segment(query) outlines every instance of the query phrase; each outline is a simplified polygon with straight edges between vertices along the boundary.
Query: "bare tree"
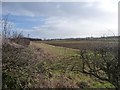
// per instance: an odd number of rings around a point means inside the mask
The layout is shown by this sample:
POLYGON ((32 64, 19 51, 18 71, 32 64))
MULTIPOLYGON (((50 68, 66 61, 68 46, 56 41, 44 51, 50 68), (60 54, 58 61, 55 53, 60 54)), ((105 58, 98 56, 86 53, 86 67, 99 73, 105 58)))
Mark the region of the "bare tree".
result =
POLYGON ((2 42, 3 44, 10 43, 10 41, 14 41, 16 43, 20 44, 24 44, 24 46, 27 41, 28 45, 30 41, 26 39, 25 40, 22 32, 20 32, 16 31, 13 23, 12 25, 12 22, 9 22, 8 17, 9 19, 9 14, 7 14, 2 20, 2 40, 3 38, 2 42), (13 29, 14 29, 14 30, 13 31, 13 29))
POLYGON ((108 81, 110 83, 115 86, 116 89, 120 89, 120 64, 119 57, 118 57, 120 54, 119 48, 116 44, 115 46, 110 47, 106 46, 108 47, 102 47, 98 49, 93 49, 95 50, 91 51, 84 50, 80 52, 81 57, 82 61, 82 68, 81 72, 84 73, 95 76, 97 78, 104 81, 108 81))
POLYGON ((9 42, 9 38, 11 38, 11 29, 13 28, 13 24, 12 23, 8 21, 9 15, 8 13, 7 15, 3 17, 1 23, 2 21, 2 35, 3 43, 8 43, 9 42))

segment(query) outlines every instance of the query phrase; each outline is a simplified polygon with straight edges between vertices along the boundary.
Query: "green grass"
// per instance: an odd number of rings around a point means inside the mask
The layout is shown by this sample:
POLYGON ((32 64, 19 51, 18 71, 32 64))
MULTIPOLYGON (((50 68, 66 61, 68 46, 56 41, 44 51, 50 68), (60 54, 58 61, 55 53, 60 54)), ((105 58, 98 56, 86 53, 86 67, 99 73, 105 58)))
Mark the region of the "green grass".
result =
POLYGON ((108 88, 113 87, 110 83, 106 82, 102 83, 104 82, 101 83, 101 81, 93 77, 91 77, 88 75, 83 74, 83 73, 72 71, 71 70, 72 67, 75 66, 75 68, 80 69, 81 67, 81 62, 79 52, 79 50, 75 49, 68 48, 56 46, 45 44, 47 43, 35 42, 31 42, 31 44, 38 48, 42 48, 46 52, 53 56, 52 61, 48 61, 46 63, 46 61, 44 62, 45 68, 47 68, 48 69, 46 78, 48 78, 49 80, 48 74, 49 72, 52 76, 53 77, 49 79, 53 82, 56 82, 58 79, 58 77, 66 77, 68 81, 64 81, 66 82, 70 82, 74 85, 77 85, 77 83, 81 83, 83 82, 87 83, 90 87, 97 88, 108 88))
POLYGON ((39 47, 43 49, 47 52, 55 56, 60 56, 58 57, 62 56, 61 57, 73 56, 78 55, 79 51, 79 50, 76 49, 66 48, 58 46, 49 45, 44 43, 35 42, 34 45, 37 47, 39 47))
MULTIPOLYGON (((81 66, 80 51, 79 49, 75 49, 57 46, 52 45, 48 44, 47 43, 42 41, 43 42, 30 42, 30 44, 29 46, 22 49, 20 47, 19 49, 9 45, 9 44, 4 46, 3 49, 3 60, 4 58, 2 65, 3 63, 3 86, 5 89, 7 85, 8 88, 19 88, 24 87, 31 88, 40 88, 45 87, 43 88, 51 87, 49 88, 69 87, 76 88, 81 87, 100 88, 109 88, 113 87, 110 83, 101 81, 92 76, 86 75, 78 71, 74 71, 75 69, 77 70, 81 70, 81 66)), ((79 46, 79 44, 77 41, 69 42, 71 41, 65 42, 64 40, 64 43, 67 43, 69 47, 70 44, 74 46, 77 42, 79 46)), ((88 51, 89 57, 93 57, 92 52, 88 51)), ((62 43, 63 45, 63 42, 58 42, 61 44, 62 43)))

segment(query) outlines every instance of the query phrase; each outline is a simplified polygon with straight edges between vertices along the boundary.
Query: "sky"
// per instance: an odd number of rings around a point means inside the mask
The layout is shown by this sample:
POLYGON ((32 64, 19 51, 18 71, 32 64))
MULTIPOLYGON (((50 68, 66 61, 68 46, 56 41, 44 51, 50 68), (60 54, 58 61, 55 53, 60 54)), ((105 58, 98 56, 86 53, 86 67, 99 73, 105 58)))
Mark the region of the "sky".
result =
POLYGON ((37 38, 47 39, 60 38, 72 38, 93 37, 110 36, 116 34, 114 35, 118 35, 118 0, 89 0, 77 2, 68 2, 69 1, 63 2, 55 2, 55 0, 50 0, 46 2, 2 2, 2 13, 3 17, 9 14, 9 18, 8 21, 14 25, 14 29, 18 31, 19 32, 23 32, 23 33, 26 37, 29 33, 30 35, 30 37, 37 38))

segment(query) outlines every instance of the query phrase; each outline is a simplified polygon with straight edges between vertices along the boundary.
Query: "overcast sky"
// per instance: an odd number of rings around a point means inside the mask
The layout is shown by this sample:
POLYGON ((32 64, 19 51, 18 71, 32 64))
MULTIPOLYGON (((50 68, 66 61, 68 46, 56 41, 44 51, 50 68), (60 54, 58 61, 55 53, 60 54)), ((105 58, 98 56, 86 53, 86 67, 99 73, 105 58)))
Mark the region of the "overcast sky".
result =
POLYGON ((30 37, 42 38, 69 38, 84 37, 88 37, 92 36, 94 37, 106 35, 105 36, 113 35, 113 33, 117 35, 118 33, 118 0, 89 0, 91 1, 81 2, 3 2, 2 5, 2 14, 5 15, 9 13, 9 22, 13 23, 18 31, 23 31, 24 35, 30 34, 30 37))

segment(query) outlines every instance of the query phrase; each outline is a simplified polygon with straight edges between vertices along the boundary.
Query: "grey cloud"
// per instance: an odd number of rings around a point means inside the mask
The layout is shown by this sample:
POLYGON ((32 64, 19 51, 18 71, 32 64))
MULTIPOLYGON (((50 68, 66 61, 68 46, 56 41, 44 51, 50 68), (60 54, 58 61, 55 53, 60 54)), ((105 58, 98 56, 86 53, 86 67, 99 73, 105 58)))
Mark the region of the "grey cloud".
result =
POLYGON ((50 3, 44 2, 4 2, 3 5, 3 11, 4 15, 6 13, 10 13, 14 15, 18 15, 23 16, 21 15, 30 16, 47 16, 45 17, 51 16, 55 16, 70 17, 74 16, 75 18, 75 16, 81 18, 92 18, 92 17, 94 18, 95 16, 100 17, 105 16, 103 15, 107 13, 102 11, 96 6, 100 3, 96 2, 92 3, 92 6, 89 6, 89 2, 48 2, 50 3))
POLYGON ((116 14, 112 13, 106 11, 106 12, 98 7, 100 3, 98 2, 91 2, 93 3, 87 2, 15 2, 17 3, 13 2, 9 3, 10 2, 4 2, 3 5, 3 14, 10 13, 13 15, 34 17, 38 16, 39 17, 45 17, 45 23, 41 26, 36 26, 36 28, 33 28, 32 33, 35 36, 37 36, 45 38, 52 38, 71 37, 80 36, 85 35, 83 36, 92 35, 90 34, 98 35, 98 31, 99 32, 106 29, 103 27, 105 26, 109 23, 109 27, 114 27, 116 23, 113 23, 117 21, 116 14), (83 24, 84 21, 88 21, 87 23, 83 24), (97 24, 99 24, 102 26, 97 26, 97 24))

